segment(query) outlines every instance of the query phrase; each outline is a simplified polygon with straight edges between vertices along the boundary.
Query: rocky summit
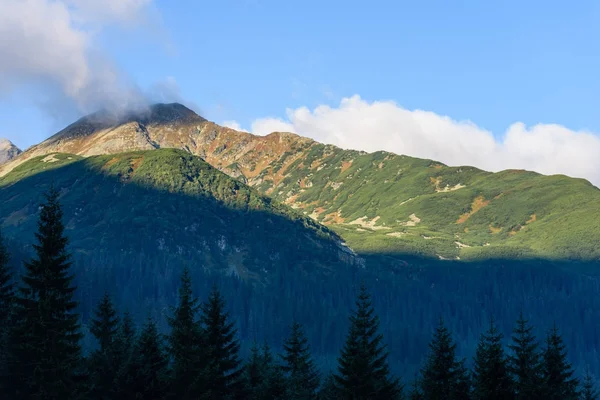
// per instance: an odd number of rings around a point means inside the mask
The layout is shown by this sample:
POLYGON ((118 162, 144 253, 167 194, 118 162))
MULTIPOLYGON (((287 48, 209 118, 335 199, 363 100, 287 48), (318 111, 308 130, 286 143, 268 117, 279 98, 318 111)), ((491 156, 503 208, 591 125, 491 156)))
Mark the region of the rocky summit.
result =
POLYGON ((439 162, 385 152, 370 153, 342 149, 290 133, 278 132, 260 136, 220 126, 201 117, 181 104, 155 104, 139 112, 113 115, 105 111, 86 116, 0 167, 0 176, 5 175, 19 165, 37 156, 68 153, 85 157, 130 151, 176 148, 200 157, 217 169, 327 226, 341 236, 354 251, 372 254, 420 255, 443 260, 464 260, 494 257, 507 258, 600 259, 600 190, 584 180, 559 175, 546 176, 520 169, 491 173, 467 166, 449 167, 439 162))
POLYGON ((17 147, 10 141, 8 139, 0 138, 0 165, 4 164, 12 160, 20 154, 21 150, 17 147))

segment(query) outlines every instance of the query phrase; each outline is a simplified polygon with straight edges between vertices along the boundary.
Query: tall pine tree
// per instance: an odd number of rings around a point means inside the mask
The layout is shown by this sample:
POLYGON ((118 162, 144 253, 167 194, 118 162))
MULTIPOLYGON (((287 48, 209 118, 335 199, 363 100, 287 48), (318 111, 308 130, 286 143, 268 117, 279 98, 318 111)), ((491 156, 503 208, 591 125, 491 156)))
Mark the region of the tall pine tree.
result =
POLYGON ((12 277, 12 272, 9 265, 9 256, 2 235, 2 231, 0 231, 0 321, 2 321, 0 324, 0 368, 4 365, 6 353, 6 341, 10 322, 10 318, 12 311, 12 307, 15 295, 13 278, 12 277))
POLYGON ((421 383, 419 377, 416 377, 411 384, 411 388, 408 397, 409 400, 424 400, 424 396, 421 390, 421 383))
POLYGON ((181 278, 181 284, 178 294, 178 304, 173 313, 168 319, 171 330, 168 347, 172 362, 172 378, 170 395, 174 400, 199 399, 206 389, 206 358, 204 352, 204 336, 200 323, 197 319, 197 313, 199 309, 199 300, 192 294, 191 278, 187 266, 183 271, 181 278))
MULTIPOLYGON (((0 338, 3 338, 7 332, 9 318, 11 311, 14 298, 14 284, 11 269, 9 265, 9 254, 3 239, 2 233, 0 230, 0 321, 4 321, 0 326, 0 338)), ((2 346, 0 350, 4 350, 2 346)))
POLYGON ((77 392, 82 360, 81 356, 79 316, 75 313, 76 303, 73 299, 75 288, 72 284, 70 254, 67 250, 68 239, 64 236, 63 213, 58 200, 59 192, 52 187, 46 195, 46 203, 42 205, 38 222, 37 243, 33 246, 36 256, 29 262, 25 263, 25 273, 22 277, 22 283, 15 298, 15 321, 9 334, 10 350, 8 365, 7 393, 17 398, 40 399, 72 399, 77 392))
POLYGON ((113 343, 118 332, 119 320, 117 313, 111 300, 109 295, 106 292, 94 313, 95 314, 91 321, 91 326, 90 330, 98 342, 99 348, 97 352, 107 354, 113 346, 113 343))
POLYGON ((429 345, 430 349, 426 364, 421 372, 421 390, 424 400, 445 399, 449 400, 468 399, 470 396, 470 385, 468 373, 464 365, 464 360, 458 360, 456 356, 456 345, 453 341, 450 333, 441 318, 432 340, 429 345))
POLYGON ((256 342, 254 342, 251 348, 251 354, 245 366, 245 372, 244 370, 247 392, 250 400, 258 400, 260 396, 259 390, 261 385, 265 378, 263 363, 259 348, 256 342))
POLYGON ((373 308, 369 295, 363 283, 360 290, 356 304, 356 308, 350 317, 350 328, 341 355, 338 359, 338 371, 335 375, 336 384, 341 398, 358 400, 379 398, 394 399, 400 396, 402 389, 397 379, 391 377, 387 360, 388 352, 383 342, 383 336, 378 332, 379 326, 379 319, 373 308))
POLYGON ((598 400, 598 394, 594 386, 593 380, 588 368, 586 371, 583 381, 581 393, 580 398, 582 400, 598 400))
POLYGON ((136 343, 133 364, 134 381, 133 390, 135 394, 134 398, 161 400, 166 398, 168 394, 169 375, 168 364, 168 359, 163 347, 162 339, 157 330, 156 324, 149 316, 144 326, 136 343))
POLYGON ((136 337, 136 330, 131 315, 126 311, 121 320, 113 345, 115 349, 115 360, 114 367, 116 375, 113 391, 115 400, 129 400, 135 395, 136 363, 135 357, 137 352, 135 351, 136 337))
POLYGON ((258 389, 258 400, 285 400, 292 399, 288 391, 288 382, 284 375, 281 367, 275 362, 269 345, 265 343, 262 348, 260 359, 263 380, 258 389))
POLYGON ((289 381, 289 400, 296 400, 315 399, 319 385, 319 375, 312 359, 306 337, 301 325, 295 321, 291 327, 291 332, 289 337, 284 345, 284 353, 281 357, 283 361, 282 369, 289 381))
POLYGON ((509 369, 513 377, 515 388, 516 398, 520 400, 535 400, 544 398, 543 385, 541 357, 538 348, 538 344, 532 332, 533 330, 521 312, 512 337, 512 344, 508 345, 512 353, 509 358, 509 369))
POLYGON ((205 334, 205 345, 208 370, 207 379, 209 383, 208 390, 212 399, 240 399, 245 397, 242 362, 239 357, 240 344, 236 337, 237 332, 232 322, 229 321, 229 315, 225 310, 225 303, 218 289, 214 286, 207 302, 201 305, 201 320, 205 334))
POLYGON ((105 294, 98 306, 91 321, 91 326, 90 331, 97 340, 99 348, 92 353, 89 360, 90 380, 90 389, 88 395, 89 399, 103 399, 108 400, 113 398, 113 392, 114 384, 118 371, 116 364, 119 356, 115 342, 118 331, 119 319, 109 295, 105 294))
MULTIPOLYGON (((14 283, 12 277, 12 273, 9 266, 9 255, 4 243, 1 231, 0 232, 0 321, 2 321, 0 324, 0 376, 4 376, 6 372, 7 352, 7 344, 8 334, 11 322, 12 307, 14 300, 14 283)), ((0 382, 0 392, 3 392, 1 381, 0 382)))
POLYGON ((323 381, 323 383, 320 388, 318 396, 318 400, 342 400, 342 399, 337 388, 334 374, 329 373, 323 381))
POLYGON ((577 388, 579 384, 578 380, 573 377, 573 371, 568 361, 565 346, 555 324, 548 334, 543 355, 543 372, 545 399, 552 400, 576 400, 578 396, 577 388))
POLYGON ((504 353, 502 342, 503 335, 497 329, 493 319, 491 318, 489 330, 482 335, 478 344, 474 361, 473 376, 473 400, 506 400, 514 398, 513 383, 508 370, 507 359, 504 353))

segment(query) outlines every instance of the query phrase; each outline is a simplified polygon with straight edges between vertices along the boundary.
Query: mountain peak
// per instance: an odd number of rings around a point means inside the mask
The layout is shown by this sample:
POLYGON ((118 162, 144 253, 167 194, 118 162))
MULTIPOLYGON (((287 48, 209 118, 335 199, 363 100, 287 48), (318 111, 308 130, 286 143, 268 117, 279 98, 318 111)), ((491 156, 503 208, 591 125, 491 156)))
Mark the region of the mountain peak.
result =
POLYGON ((0 164, 3 164, 13 159, 18 156, 22 151, 9 140, 5 138, 0 138, 0 164))
POLYGON ((48 139, 51 142, 59 140, 90 135, 102 130, 136 122, 143 125, 163 125, 177 123, 185 124, 196 123, 200 123, 206 120, 188 108, 179 103, 158 103, 132 110, 123 111, 103 109, 83 117, 48 139))
POLYGON ((151 122, 168 122, 181 121, 196 120, 202 121, 206 120, 190 109, 179 103, 157 103, 149 106, 149 112, 140 115, 146 116, 151 122))

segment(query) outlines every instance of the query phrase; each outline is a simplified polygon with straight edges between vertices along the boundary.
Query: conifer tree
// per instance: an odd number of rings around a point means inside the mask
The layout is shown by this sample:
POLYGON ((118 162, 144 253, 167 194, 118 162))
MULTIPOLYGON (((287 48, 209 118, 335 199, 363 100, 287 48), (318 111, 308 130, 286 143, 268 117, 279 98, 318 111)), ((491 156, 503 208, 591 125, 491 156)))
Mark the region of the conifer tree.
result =
POLYGON ((89 362, 91 378, 88 397, 92 399, 112 399, 114 387, 114 382, 117 376, 118 370, 115 365, 119 357, 115 344, 116 336, 118 332, 119 319, 109 296, 105 294, 98 306, 91 321, 91 326, 90 330, 98 342, 99 348, 92 353, 89 362))
POLYGON ((579 384, 578 380, 573 377, 573 370, 567 360, 567 355, 562 338, 555 324, 548 334, 543 355, 543 374, 545 399, 552 400, 576 400, 578 397, 577 388, 579 384))
POLYGON ((136 330, 131 316, 129 312, 125 312, 122 318, 114 341, 115 355, 115 360, 114 367, 116 374, 115 382, 113 390, 115 400, 130 399, 135 395, 135 374, 136 372, 134 355, 136 355, 135 349, 136 339, 136 330))
POLYGON ((456 345, 453 341, 450 333, 441 318, 432 340, 429 345, 430 349, 428 358, 425 366, 421 372, 421 391, 425 400, 442 399, 468 399, 470 396, 470 383, 468 373, 464 365, 464 360, 458 360, 456 356, 456 345))
POLYGON ((263 366, 260 350, 256 342, 254 342, 251 348, 251 353, 244 370, 247 392, 250 399, 254 400, 259 398, 259 392, 260 386, 264 379, 263 366))
POLYGON ((181 278, 181 284, 178 294, 178 304, 173 313, 168 319, 171 330, 168 349, 173 363, 172 368, 171 397, 178 400, 197 399, 204 393, 206 385, 206 358, 203 351, 204 347, 203 332, 199 322, 196 316, 199 309, 199 300, 193 296, 190 275, 187 266, 183 271, 181 278))
POLYGON ((356 308, 350 317, 350 328, 341 355, 338 359, 338 371, 335 375, 335 381, 341 398, 355 399, 357 400, 379 398, 393 399, 400 396, 402 389, 397 379, 391 378, 387 361, 388 353, 386 347, 382 342, 384 337, 378 332, 379 326, 379 318, 375 314, 370 297, 367 292, 366 287, 362 284, 356 303, 356 308))
POLYGON ((454 399, 459 400, 470 400, 472 395, 472 381, 470 372, 466 366, 466 359, 462 358, 464 359, 458 361, 456 371, 457 379, 456 386, 454 392, 454 399))
POLYGON ((514 398, 513 384, 508 370, 507 361, 502 344, 503 335, 497 329, 493 319, 491 319, 489 329, 486 333, 482 334, 477 347, 474 361, 473 382, 473 400, 506 400, 514 398))
POLYGON ((106 293, 99 304, 91 321, 91 326, 90 331, 94 336, 98 342, 99 347, 98 352, 107 354, 111 350, 114 340, 118 331, 119 319, 109 295, 106 293))
POLYGON ((260 356, 261 374, 263 381, 259 386, 257 399, 262 400, 284 400, 293 399, 288 392, 288 382, 284 375, 281 367, 275 362, 269 345, 265 343, 262 348, 262 351, 260 356))
POLYGON ((142 330, 135 346, 134 362, 135 392, 135 398, 160 400, 166 398, 168 391, 169 374, 168 367, 168 358, 164 351, 162 341, 157 329, 156 324, 149 316, 142 330))
POLYGON ((421 390, 421 383, 418 377, 416 377, 414 381, 413 381, 411 385, 411 389, 409 393, 409 400, 424 400, 424 396, 421 390))
POLYGON ((67 250, 68 240, 64 235, 64 227, 62 221, 63 212, 58 200, 59 192, 52 187, 46 195, 46 203, 41 206, 38 225, 37 242, 33 247, 37 255, 29 262, 25 262, 25 272, 15 300, 15 322, 12 326, 9 335, 10 351, 8 363, 7 393, 18 398, 44 399, 48 400, 74 398, 81 379, 80 370, 82 362, 80 344, 82 336, 80 332, 79 317, 75 312, 76 302, 72 300, 75 288, 72 284, 70 254, 67 250))
MULTIPOLYGON (((2 233, 0 230, 0 321, 4 321, 0 326, 0 338, 3 338, 7 332, 9 318, 11 311, 15 293, 14 292, 14 284, 11 270, 9 266, 9 254, 3 239, 2 233)), ((4 350, 1 347, 0 350, 4 350)))
POLYGON ((237 332, 232 322, 229 321, 229 315, 225 310, 225 302, 215 285, 207 302, 201 306, 201 320, 205 334, 205 343, 208 371, 207 375, 208 389, 214 399, 231 398, 244 398, 243 368, 239 355, 240 344, 236 337, 237 332))
POLYGON ((291 327, 291 332, 289 337, 284 345, 284 353, 281 357, 283 361, 282 369, 288 379, 290 392, 288 399, 293 400, 315 399, 319 385, 319 376, 311 356, 307 340, 301 325, 295 321, 291 327))
POLYGON ((509 357, 509 369, 513 378, 516 398, 520 400, 530 400, 543 399, 543 380, 541 374, 541 368, 542 366, 538 349, 538 344, 532 332, 533 329, 521 313, 512 337, 512 342, 509 346, 512 353, 509 357))
MULTIPOLYGON (((14 301, 14 283, 12 277, 12 273, 9 266, 9 255, 4 243, 1 231, 0 232, 0 322, 0 376, 4 376, 7 358, 6 359, 8 334, 11 321, 12 306, 14 301)), ((2 391, 2 387, 0 384, 0 392, 2 391)))
POLYGON ((328 374, 324 380, 319 392, 318 396, 318 400, 342 400, 342 399, 336 386, 335 378, 333 374, 328 374))
POLYGON ((580 398, 582 400, 598 400, 598 394, 594 386, 591 374, 590 375, 589 369, 586 369, 586 373, 583 380, 582 388, 580 398))

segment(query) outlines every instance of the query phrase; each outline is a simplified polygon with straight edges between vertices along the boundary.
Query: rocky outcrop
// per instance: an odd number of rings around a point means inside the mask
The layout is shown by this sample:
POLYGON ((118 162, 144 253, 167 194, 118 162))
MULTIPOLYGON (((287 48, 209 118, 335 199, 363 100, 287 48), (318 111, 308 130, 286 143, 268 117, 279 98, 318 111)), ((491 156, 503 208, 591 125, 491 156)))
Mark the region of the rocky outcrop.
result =
POLYGON ((17 147, 10 141, 7 139, 0 138, 0 165, 4 164, 12 160, 21 154, 21 150, 17 147))

